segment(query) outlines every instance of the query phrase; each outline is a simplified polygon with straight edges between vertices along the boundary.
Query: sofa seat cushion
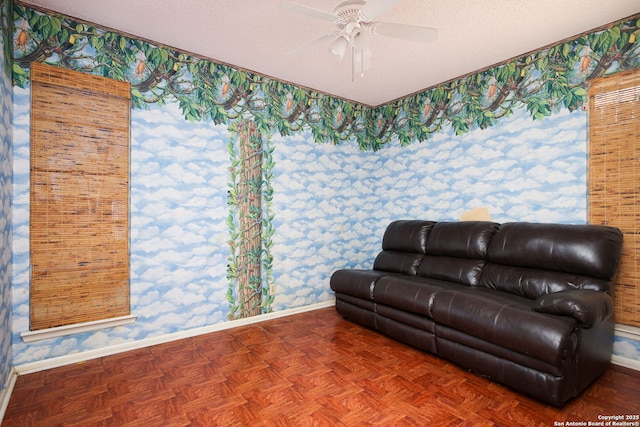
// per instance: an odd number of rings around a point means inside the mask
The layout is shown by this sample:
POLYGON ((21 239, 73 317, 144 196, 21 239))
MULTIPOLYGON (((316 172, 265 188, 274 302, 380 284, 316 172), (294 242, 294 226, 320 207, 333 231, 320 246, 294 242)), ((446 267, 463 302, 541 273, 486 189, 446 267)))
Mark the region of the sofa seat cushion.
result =
POLYGON ((456 284, 442 281, 418 277, 412 277, 396 275, 383 276, 377 281, 374 291, 374 301, 379 304, 382 304, 432 318, 431 309, 434 295, 438 292, 444 289, 464 289, 466 286, 456 284))
POLYGON ((334 272, 331 277, 330 282, 330 287, 334 292, 348 295, 372 301, 373 297, 374 286, 377 280, 385 274, 379 271, 351 269, 342 269, 334 272))
POLYGON ((537 312, 532 309, 533 300, 482 288, 454 289, 443 289, 434 294, 431 306, 431 313, 436 323, 455 329, 488 342, 537 359, 559 368, 563 366, 565 361, 574 355, 578 341, 575 332, 578 324, 574 318, 566 316, 557 316, 537 312))

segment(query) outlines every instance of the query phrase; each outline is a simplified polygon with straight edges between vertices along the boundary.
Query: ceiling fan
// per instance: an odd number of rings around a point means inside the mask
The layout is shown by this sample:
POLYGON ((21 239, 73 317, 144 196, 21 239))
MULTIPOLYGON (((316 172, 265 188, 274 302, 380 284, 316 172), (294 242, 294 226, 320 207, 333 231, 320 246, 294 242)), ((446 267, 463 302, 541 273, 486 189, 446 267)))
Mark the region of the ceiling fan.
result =
POLYGON ((291 1, 284 1, 280 3, 280 7, 294 12, 332 22, 337 26, 337 30, 322 36, 287 53, 289 55, 293 55, 322 44, 330 40, 329 51, 334 55, 342 59, 350 49, 352 54, 352 71, 358 70, 362 74, 370 65, 371 54, 368 46, 373 36, 383 36, 421 42, 431 42, 437 38, 437 30, 433 28, 385 22, 379 22, 374 19, 394 7, 401 0, 347 0, 336 4, 331 13, 291 1))

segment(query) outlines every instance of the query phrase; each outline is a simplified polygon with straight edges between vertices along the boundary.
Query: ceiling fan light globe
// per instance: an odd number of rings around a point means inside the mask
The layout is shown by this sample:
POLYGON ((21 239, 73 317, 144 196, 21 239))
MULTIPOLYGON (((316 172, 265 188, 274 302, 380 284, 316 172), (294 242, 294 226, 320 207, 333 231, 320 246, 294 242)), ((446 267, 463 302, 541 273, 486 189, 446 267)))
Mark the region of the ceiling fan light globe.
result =
POLYGON ((354 48, 359 49, 365 49, 369 46, 372 34, 370 30, 366 27, 361 29, 358 34, 354 37, 352 43, 354 48))
POLYGON ((329 50, 333 55, 337 56, 341 59, 345 57, 344 56, 347 50, 348 44, 348 42, 344 37, 340 36, 330 45, 329 50))

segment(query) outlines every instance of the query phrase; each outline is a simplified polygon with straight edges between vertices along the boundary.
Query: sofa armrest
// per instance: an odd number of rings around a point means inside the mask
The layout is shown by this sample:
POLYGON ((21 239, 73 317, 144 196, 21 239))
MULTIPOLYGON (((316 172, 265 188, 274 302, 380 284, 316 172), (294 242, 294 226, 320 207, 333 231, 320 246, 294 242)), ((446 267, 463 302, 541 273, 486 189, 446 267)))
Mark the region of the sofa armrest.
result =
POLYGON ((368 300, 373 300, 373 295, 375 284, 379 278, 385 274, 381 271, 358 269, 342 269, 334 272, 330 279, 330 288, 335 292, 344 294, 368 300))
POLYGON ((533 305, 533 309, 538 312, 560 315, 566 315, 574 317, 581 325, 584 329, 590 329, 596 324, 608 318, 613 313, 613 300, 608 294, 598 291, 575 289, 551 293, 538 297, 533 305))

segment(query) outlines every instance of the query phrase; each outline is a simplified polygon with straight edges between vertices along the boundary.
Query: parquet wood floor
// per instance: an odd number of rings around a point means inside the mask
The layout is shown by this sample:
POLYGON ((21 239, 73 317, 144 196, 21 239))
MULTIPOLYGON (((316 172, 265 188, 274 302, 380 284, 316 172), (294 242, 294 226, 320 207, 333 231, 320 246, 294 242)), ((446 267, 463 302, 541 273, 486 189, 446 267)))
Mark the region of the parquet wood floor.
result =
POLYGON ((613 366, 584 393, 561 409, 551 407, 525 397, 491 381, 468 372, 444 360, 409 347, 342 319, 332 307, 92 360, 86 362, 21 376, 17 380, 2 426, 364 426, 553 426, 568 422, 597 422, 599 415, 640 414, 640 372, 613 366))

